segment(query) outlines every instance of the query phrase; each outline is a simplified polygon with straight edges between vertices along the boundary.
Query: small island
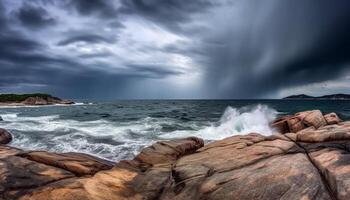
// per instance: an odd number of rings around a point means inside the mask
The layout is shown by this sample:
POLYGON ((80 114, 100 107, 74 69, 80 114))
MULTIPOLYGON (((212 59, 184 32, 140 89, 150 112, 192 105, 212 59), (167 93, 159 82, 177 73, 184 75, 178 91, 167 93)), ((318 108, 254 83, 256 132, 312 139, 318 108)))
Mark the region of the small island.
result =
POLYGON ((287 100, 350 100, 350 95, 348 94, 335 94, 319 96, 315 97, 316 96, 311 96, 303 94, 298 94, 300 95, 294 95, 288 96, 282 99, 287 100))
POLYGON ((57 97, 52 96, 52 95, 41 93, 34 93, 32 94, 0 94, 0 106, 13 106, 34 105, 45 105, 66 104, 73 104, 76 102, 69 100, 63 100, 57 97))

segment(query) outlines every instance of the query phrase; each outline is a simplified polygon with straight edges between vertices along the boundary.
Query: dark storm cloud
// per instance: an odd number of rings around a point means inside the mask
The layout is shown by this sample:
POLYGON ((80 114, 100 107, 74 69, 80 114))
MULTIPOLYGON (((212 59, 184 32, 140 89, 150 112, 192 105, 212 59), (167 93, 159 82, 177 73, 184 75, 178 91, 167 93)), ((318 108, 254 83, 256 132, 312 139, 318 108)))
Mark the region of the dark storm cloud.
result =
POLYGON ((78 42, 95 43, 113 43, 116 41, 112 38, 110 38, 99 35, 93 34, 81 34, 83 35, 78 35, 70 37, 59 42, 58 43, 59 46, 63 46, 78 42))
POLYGON ((29 4, 25 3, 22 6, 15 14, 22 25, 26 26, 30 28, 42 28, 49 25, 54 25, 55 21, 44 8, 40 7, 35 7, 29 4))
POLYGON ((160 1, 156 0, 121 0, 121 5, 120 12, 124 14, 133 15, 146 18, 147 19, 169 28, 175 31, 179 31, 182 30, 181 25, 186 22, 190 21, 193 14, 204 12, 215 5, 214 1, 206 0, 189 1, 169 0, 164 0, 160 1))
MULTIPOLYGON (((95 95, 125 98, 130 98, 171 86, 166 84, 161 87, 157 81, 149 84, 152 91, 145 92, 145 82, 186 75, 189 78, 197 70, 201 76, 201 91, 195 91, 200 97, 221 98, 244 98, 272 96, 287 88, 301 86, 341 78, 350 67, 350 41, 348 37, 350 30, 350 2, 346 0, 331 1, 323 0, 297 1, 289 0, 244 0, 230 1, 198 0, 194 1, 176 0, 45 0, 22 1, 0 0, 0 91, 9 91, 14 87, 20 87, 19 91, 42 90, 72 97, 91 97, 95 95)), ((169 94, 169 91, 158 91, 157 95, 169 94)), ((187 93, 193 88, 189 85, 187 93)))
POLYGON ((172 69, 171 66, 157 65, 153 65, 135 64, 128 64, 127 66, 129 67, 131 72, 136 74, 140 74, 140 75, 149 77, 150 78, 163 78, 167 76, 174 75, 178 75, 184 73, 180 71, 172 69))
POLYGON ((255 6, 250 2, 245 2, 241 4, 242 14, 235 20, 245 20, 237 26, 223 28, 206 39, 222 45, 213 45, 205 42, 200 48, 206 50, 207 59, 205 64, 208 68, 206 79, 209 83, 208 88, 217 89, 221 92, 213 95, 227 98, 231 97, 240 98, 260 97, 268 94, 272 94, 280 89, 335 79, 340 76, 349 68, 350 60, 350 42, 348 35, 350 28, 350 15, 348 11, 350 7, 350 1, 337 1, 337 3, 326 1, 306 1, 302 2, 288 1, 268 1, 264 2, 256 2, 255 6))
POLYGON ((95 15, 106 18, 112 18, 116 17, 118 13, 116 8, 114 4, 115 1, 107 0, 69 0, 68 6, 73 6, 80 14, 85 15, 95 15))

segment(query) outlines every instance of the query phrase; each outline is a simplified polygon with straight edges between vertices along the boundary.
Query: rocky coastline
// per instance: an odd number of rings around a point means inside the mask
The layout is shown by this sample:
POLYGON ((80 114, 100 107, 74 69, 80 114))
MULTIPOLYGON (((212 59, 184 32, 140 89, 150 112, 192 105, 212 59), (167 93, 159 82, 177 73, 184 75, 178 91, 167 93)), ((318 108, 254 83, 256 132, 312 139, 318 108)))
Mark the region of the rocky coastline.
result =
POLYGON ((318 110, 299 112, 294 115, 281 117, 271 124, 276 130, 276 134, 269 136, 263 136, 257 133, 230 137, 204 145, 203 139, 192 137, 168 141, 160 141, 144 149, 133 159, 115 163, 81 153, 55 153, 40 151, 26 151, 12 147, 8 145, 12 138, 10 133, 5 130, 0 129, 0 199, 41 200, 72 200, 87 199, 91 200, 138 199, 186 200, 199 199, 255 199, 260 200, 283 199, 300 199, 343 200, 350 199, 350 121, 343 121, 334 113, 324 115, 318 110))
POLYGON ((71 100, 61 99, 48 94, 35 93, 37 94, 0 94, 0 106, 34 106, 49 105, 53 105, 58 104, 65 105, 74 104, 75 102, 71 100))

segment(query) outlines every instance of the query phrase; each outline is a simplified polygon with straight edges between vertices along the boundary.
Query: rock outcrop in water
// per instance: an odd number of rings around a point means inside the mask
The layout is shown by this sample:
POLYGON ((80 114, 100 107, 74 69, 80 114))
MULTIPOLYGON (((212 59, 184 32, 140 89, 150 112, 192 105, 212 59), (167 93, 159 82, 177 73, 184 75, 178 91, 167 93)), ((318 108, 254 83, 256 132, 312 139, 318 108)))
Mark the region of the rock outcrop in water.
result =
POLYGON ((7 130, 0 128, 0 144, 7 144, 11 142, 12 140, 12 136, 7 130))
POLYGON ((16 105, 14 106, 23 105, 43 105, 62 104, 74 104, 74 102, 70 100, 63 100, 57 97, 52 96, 48 94, 45 94, 38 93, 34 94, 0 94, 0 105, 16 105))
POLYGON ((4 145, 0 146, 0 199, 41 200, 65 200, 88 199, 92 200, 137 199, 187 200, 200 199, 255 199, 260 200, 283 199, 298 199, 345 200, 350 199, 350 122, 341 122, 334 113, 323 116, 320 111, 308 111, 279 119, 273 125, 284 132, 267 137, 254 133, 243 136, 234 136, 204 145, 203 140, 193 137, 169 141, 158 142, 144 149, 132 160, 122 161, 116 164, 84 154, 74 153, 63 154, 43 152, 27 152, 4 145))

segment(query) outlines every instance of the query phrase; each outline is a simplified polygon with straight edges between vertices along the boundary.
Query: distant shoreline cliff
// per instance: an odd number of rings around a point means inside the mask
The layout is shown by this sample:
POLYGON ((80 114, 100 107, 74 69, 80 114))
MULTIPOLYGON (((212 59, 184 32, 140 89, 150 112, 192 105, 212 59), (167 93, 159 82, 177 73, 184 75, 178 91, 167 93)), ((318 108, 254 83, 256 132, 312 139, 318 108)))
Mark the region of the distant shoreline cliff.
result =
POLYGON ((11 105, 15 106, 28 105, 45 105, 64 104, 73 104, 76 102, 69 100, 63 100, 57 97, 52 96, 52 95, 40 93, 36 93, 32 94, 0 94, 0 105, 11 105))
POLYGON ((314 97, 316 96, 311 96, 303 94, 299 94, 301 95, 294 95, 288 96, 282 99, 287 100, 350 100, 350 95, 348 94, 335 94, 320 96, 314 97))

